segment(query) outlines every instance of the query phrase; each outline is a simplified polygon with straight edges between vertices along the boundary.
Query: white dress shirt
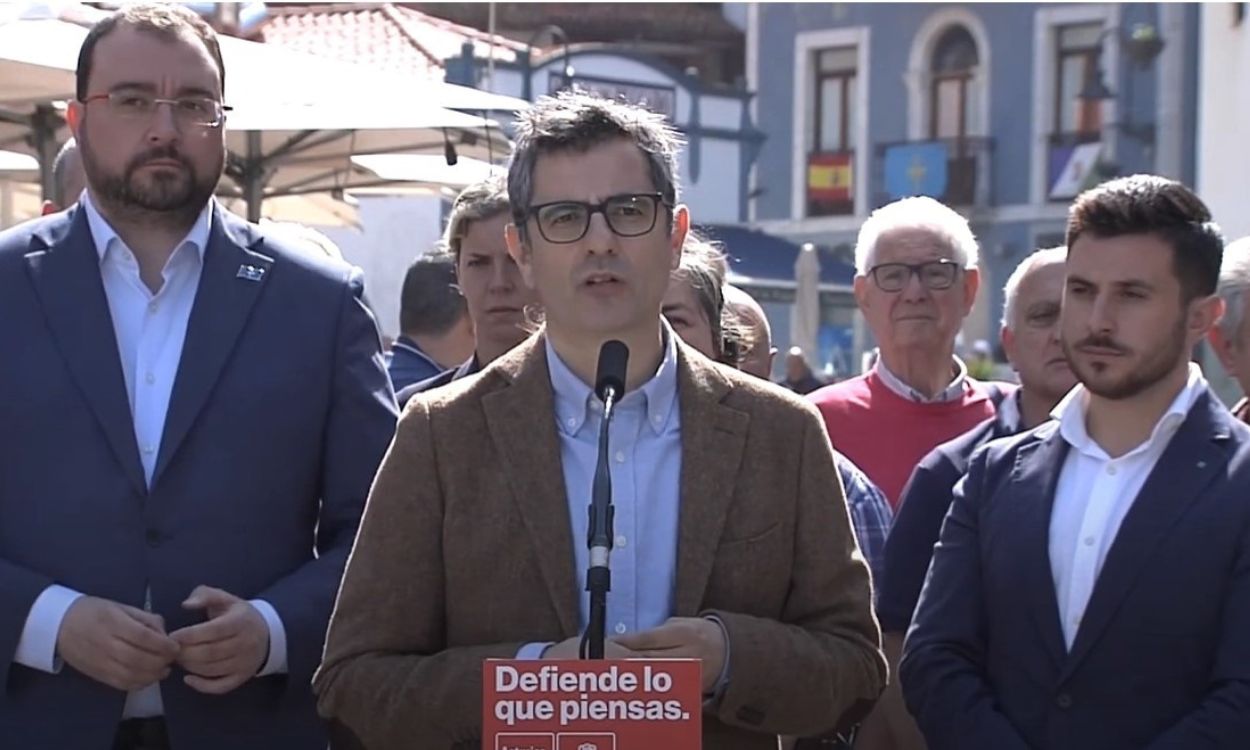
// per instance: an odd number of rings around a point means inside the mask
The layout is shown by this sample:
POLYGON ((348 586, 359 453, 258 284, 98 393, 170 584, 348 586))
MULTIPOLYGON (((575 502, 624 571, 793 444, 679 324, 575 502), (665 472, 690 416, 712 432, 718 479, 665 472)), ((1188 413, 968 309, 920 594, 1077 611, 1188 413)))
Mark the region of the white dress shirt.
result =
MULTIPOLYGON (((99 258, 101 278, 114 328, 142 466, 150 487, 172 391, 181 357, 189 318, 197 293, 210 232, 213 202, 209 201, 182 242, 178 244, 162 270, 163 285, 155 294, 141 281, 139 265, 130 249, 93 205, 86 190, 78 203, 85 213, 99 258)), ((57 584, 43 591, 30 610, 13 659, 20 664, 51 673, 59 672, 62 664, 56 653, 56 642, 63 619, 70 606, 83 594, 57 584)), ((285 629, 274 607, 264 600, 251 600, 269 627, 270 654, 259 676, 285 672, 287 664, 285 629)), ((164 713, 158 682, 128 694, 122 718, 158 716, 164 713)))
POLYGON ((1082 385, 1076 386, 1051 412, 1058 421, 1060 434, 1071 446, 1058 477, 1049 529, 1049 554, 1063 632, 1067 647, 1071 649, 1099 574, 1120 527, 1140 491, 1192 406, 1207 387, 1200 366, 1191 362, 1187 382, 1157 423, 1148 439, 1129 452, 1113 459, 1089 435, 1086 429, 1087 391, 1082 385))

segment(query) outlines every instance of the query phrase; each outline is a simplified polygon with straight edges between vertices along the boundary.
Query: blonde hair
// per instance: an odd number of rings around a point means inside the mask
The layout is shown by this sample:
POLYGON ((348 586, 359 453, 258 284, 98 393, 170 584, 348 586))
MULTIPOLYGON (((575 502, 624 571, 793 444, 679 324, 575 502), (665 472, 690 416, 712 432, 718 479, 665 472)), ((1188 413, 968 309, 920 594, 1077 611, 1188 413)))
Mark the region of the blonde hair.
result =
POLYGON ((442 246, 454 256, 457 266, 460 257, 461 243, 467 233, 472 222, 486 220, 508 212, 509 205, 506 182, 503 176, 495 176, 468 186, 459 193, 454 201, 442 239, 442 246))

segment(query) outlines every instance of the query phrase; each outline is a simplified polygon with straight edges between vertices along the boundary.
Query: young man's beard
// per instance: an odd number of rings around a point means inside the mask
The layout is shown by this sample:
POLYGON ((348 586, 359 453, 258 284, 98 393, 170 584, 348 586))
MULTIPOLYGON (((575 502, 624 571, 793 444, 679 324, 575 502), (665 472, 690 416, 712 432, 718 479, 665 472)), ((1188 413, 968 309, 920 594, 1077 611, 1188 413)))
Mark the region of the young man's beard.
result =
MULTIPOLYGON (((1142 358, 1126 373, 1114 381, 1100 382, 1099 372, 1083 359, 1082 353, 1065 343, 1064 352, 1077 379, 1092 393, 1108 400, 1120 400, 1135 396, 1166 377, 1174 370, 1186 346, 1185 339, 1186 322, 1183 316, 1174 327, 1170 335, 1155 345, 1145 348, 1148 353, 1142 358)), ((1080 343, 1096 343, 1106 345, 1111 342, 1093 342, 1088 339, 1080 343)))

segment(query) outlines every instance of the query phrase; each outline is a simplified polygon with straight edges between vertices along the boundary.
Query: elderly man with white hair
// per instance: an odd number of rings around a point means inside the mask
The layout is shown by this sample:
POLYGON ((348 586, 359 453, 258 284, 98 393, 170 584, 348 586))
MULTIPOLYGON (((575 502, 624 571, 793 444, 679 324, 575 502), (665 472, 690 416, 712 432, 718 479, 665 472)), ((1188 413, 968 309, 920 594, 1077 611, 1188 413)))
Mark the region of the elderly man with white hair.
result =
POLYGON ((955 339, 974 302, 981 277, 977 268, 978 244, 965 218, 932 198, 916 197, 897 201, 875 211, 862 226, 857 242, 854 293, 859 307, 877 341, 880 354, 874 367, 866 374, 818 390, 808 396, 822 412, 833 446, 856 463, 883 492, 895 510, 911 471, 930 450, 993 416, 1005 387, 969 378, 966 365, 955 355, 955 339))
MULTIPOLYGON (((951 505, 955 486, 966 472, 973 453, 989 441, 1030 429, 1049 419, 1052 409, 1077 382, 1065 358, 1059 338, 1059 323, 1065 276, 1066 247, 1040 249, 1022 260, 1004 286, 1004 306, 999 339, 1020 382, 1020 389, 1002 402, 997 415, 951 441, 939 445, 918 464, 903 492, 899 509, 889 533, 879 575, 874 580, 877 592, 877 615, 883 631, 884 649, 893 669, 897 667, 905 633, 909 627, 944 519, 951 505)), ((897 679, 877 704, 878 709, 862 730, 859 750, 920 750, 925 744, 904 706, 897 679)))
POLYGON ((1238 382, 1244 397, 1233 408, 1234 414, 1244 422, 1250 423, 1250 401, 1246 398, 1250 393, 1250 314, 1250 237, 1243 237, 1226 246, 1222 260, 1217 292, 1225 304, 1225 312, 1218 325, 1209 332, 1208 339, 1225 370, 1238 382))

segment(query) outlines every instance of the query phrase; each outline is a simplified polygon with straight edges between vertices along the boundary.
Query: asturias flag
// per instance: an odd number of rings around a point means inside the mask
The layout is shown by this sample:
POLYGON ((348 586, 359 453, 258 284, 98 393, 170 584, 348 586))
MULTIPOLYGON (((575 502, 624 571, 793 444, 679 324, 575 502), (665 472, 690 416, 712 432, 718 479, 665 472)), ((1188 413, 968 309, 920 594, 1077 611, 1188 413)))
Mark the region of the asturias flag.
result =
POLYGON ((946 192, 948 181, 948 148, 944 142, 922 142, 890 146, 885 153, 884 166, 885 188, 892 200, 911 196, 928 196, 940 199, 946 192))

